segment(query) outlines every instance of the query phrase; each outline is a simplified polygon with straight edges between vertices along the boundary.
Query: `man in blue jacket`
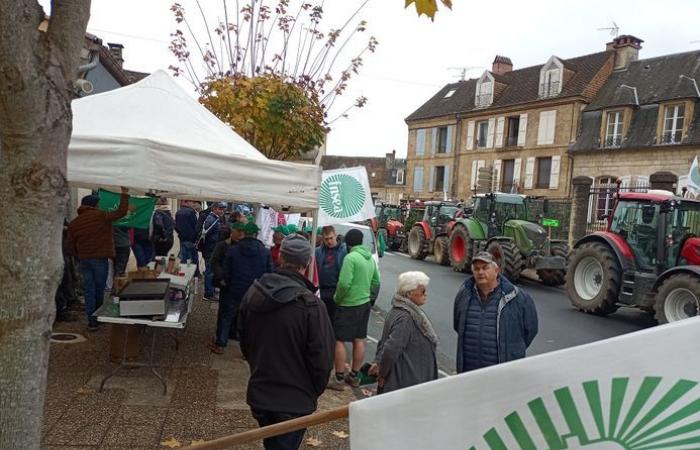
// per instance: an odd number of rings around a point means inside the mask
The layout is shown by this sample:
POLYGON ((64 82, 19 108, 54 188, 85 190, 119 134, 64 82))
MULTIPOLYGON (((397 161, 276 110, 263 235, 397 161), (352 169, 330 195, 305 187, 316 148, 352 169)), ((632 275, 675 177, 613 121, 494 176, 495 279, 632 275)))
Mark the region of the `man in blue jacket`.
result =
POLYGON ((211 212, 204 221, 201 233, 203 242, 202 254, 205 260, 204 298, 208 300, 214 300, 215 293, 214 278, 214 271, 210 259, 218 242, 224 240, 230 235, 224 214, 226 204, 222 203, 214 203, 211 209, 211 212))
POLYGON ((458 335, 458 340, 456 360, 457 371, 461 373, 525 357, 526 351, 538 332, 538 319, 534 303, 528 293, 510 283, 500 272, 497 264, 490 252, 480 252, 472 258, 472 269, 473 277, 466 280, 457 294, 454 304, 454 328, 458 335))
POLYGON ((208 345, 213 353, 219 354, 223 353, 223 349, 227 344, 232 327, 237 324, 237 316, 241 301, 244 295, 256 279, 260 278, 263 274, 273 272, 273 267, 270 252, 256 236, 258 232, 258 228, 255 223, 249 222, 244 227, 245 237, 235 245, 228 249, 224 262, 224 269, 225 279, 221 282, 225 284, 224 295, 220 300, 216 336, 213 342, 208 345))
POLYGON ((325 305, 329 316, 332 322, 336 308, 334 298, 342 263, 347 253, 346 245, 338 243, 336 231, 333 226, 324 226, 321 231, 322 239, 321 245, 316 248, 315 253, 316 264, 318 269, 320 289, 320 296, 325 305))
POLYGON ((189 260, 194 264, 198 266, 198 253, 195 247, 195 243, 197 238, 197 213, 193 208, 191 200, 183 200, 180 207, 175 216, 175 227, 180 243, 180 261, 184 264, 189 260))

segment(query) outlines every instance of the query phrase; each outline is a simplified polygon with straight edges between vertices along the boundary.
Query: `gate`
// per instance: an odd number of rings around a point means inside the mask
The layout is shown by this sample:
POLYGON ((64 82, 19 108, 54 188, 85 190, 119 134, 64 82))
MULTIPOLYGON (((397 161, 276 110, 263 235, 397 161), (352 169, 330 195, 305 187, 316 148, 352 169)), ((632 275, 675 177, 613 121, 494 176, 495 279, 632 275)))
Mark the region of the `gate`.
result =
POLYGON ((606 231, 613 211, 615 196, 618 192, 647 192, 651 187, 647 184, 637 184, 633 186, 623 186, 616 183, 614 184, 604 184, 593 187, 590 190, 588 200, 588 208, 586 232, 591 233, 597 231, 606 231))

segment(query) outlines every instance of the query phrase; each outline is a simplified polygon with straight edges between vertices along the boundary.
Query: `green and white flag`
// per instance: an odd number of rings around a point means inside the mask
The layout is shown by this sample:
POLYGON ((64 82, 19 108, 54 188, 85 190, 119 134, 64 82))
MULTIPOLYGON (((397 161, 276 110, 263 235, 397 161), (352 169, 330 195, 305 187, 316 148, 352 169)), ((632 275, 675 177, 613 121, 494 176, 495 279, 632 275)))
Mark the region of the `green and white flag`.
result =
POLYGON ((363 221, 375 217, 375 212, 366 170, 363 166, 351 168, 323 171, 319 197, 319 225, 330 225, 338 223, 363 221))
POLYGON ((700 192, 700 167, 698 163, 698 157, 696 156, 691 166, 688 176, 688 181, 687 188, 692 192, 696 194, 700 192))
POLYGON ((388 449, 493 450, 700 450, 700 362, 697 345, 700 340, 700 316, 585 345, 536 356, 446 378, 350 403, 350 441, 352 450, 388 449))
MULTIPOLYGON (((155 197, 137 197, 129 196, 129 212, 122 218, 112 225, 148 229, 152 217, 156 201, 155 197)), ((120 202, 120 194, 101 189, 98 192, 99 200, 98 209, 109 212, 117 210, 120 202)))

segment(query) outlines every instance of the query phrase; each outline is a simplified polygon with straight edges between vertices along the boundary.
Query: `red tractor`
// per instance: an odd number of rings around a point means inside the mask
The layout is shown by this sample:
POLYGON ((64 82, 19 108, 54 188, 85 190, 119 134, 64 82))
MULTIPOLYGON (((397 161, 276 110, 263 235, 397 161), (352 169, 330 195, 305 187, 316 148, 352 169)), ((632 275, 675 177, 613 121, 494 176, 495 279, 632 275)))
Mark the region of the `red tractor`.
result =
POLYGON ((442 265, 449 265, 450 261, 448 248, 449 240, 449 235, 455 223, 455 218, 463 214, 464 209, 460 204, 448 202, 429 201, 423 204, 425 211, 422 220, 416 222, 412 227, 408 236, 408 252, 411 258, 421 260, 432 253, 436 262, 442 265))
MULTIPOLYGON (((370 226, 377 237, 377 242, 384 242, 386 248, 393 250, 398 250, 406 238, 404 231, 404 226, 402 222, 403 215, 403 211, 401 207, 395 205, 385 204, 376 204, 375 211, 376 217, 370 220, 370 226)), ((383 248, 381 252, 379 256, 383 256, 383 248)))
POLYGON ((568 293, 573 306, 582 311, 602 315, 606 315, 616 311, 620 305, 635 306, 654 314, 659 323, 673 322, 700 314, 700 201, 678 197, 666 191, 650 191, 646 193, 619 193, 616 199, 613 212, 608 218, 608 231, 593 233, 582 238, 575 245, 569 263, 566 279, 568 293))

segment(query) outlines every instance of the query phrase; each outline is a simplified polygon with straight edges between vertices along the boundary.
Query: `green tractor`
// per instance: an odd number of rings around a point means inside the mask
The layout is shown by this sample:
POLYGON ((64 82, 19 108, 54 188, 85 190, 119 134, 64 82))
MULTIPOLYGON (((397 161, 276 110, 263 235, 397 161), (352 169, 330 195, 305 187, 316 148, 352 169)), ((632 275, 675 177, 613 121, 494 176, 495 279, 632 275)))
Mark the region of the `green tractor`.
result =
MULTIPOLYGON (((475 195, 472 216, 455 220, 450 232, 449 249, 450 263, 455 271, 470 272, 472 256, 477 252, 487 250, 495 256, 503 273, 513 282, 517 282, 520 278, 522 271, 527 268, 534 268, 542 282, 547 285, 555 286, 565 284, 567 254, 569 250, 566 240, 556 240, 551 238, 551 227, 558 226, 558 220, 531 217, 536 199, 517 194, 491 193, 475 195), (540 219, 549 231, 533 220, 540 219)), ((547 212, 546 199, 543 212, 547 212)))

